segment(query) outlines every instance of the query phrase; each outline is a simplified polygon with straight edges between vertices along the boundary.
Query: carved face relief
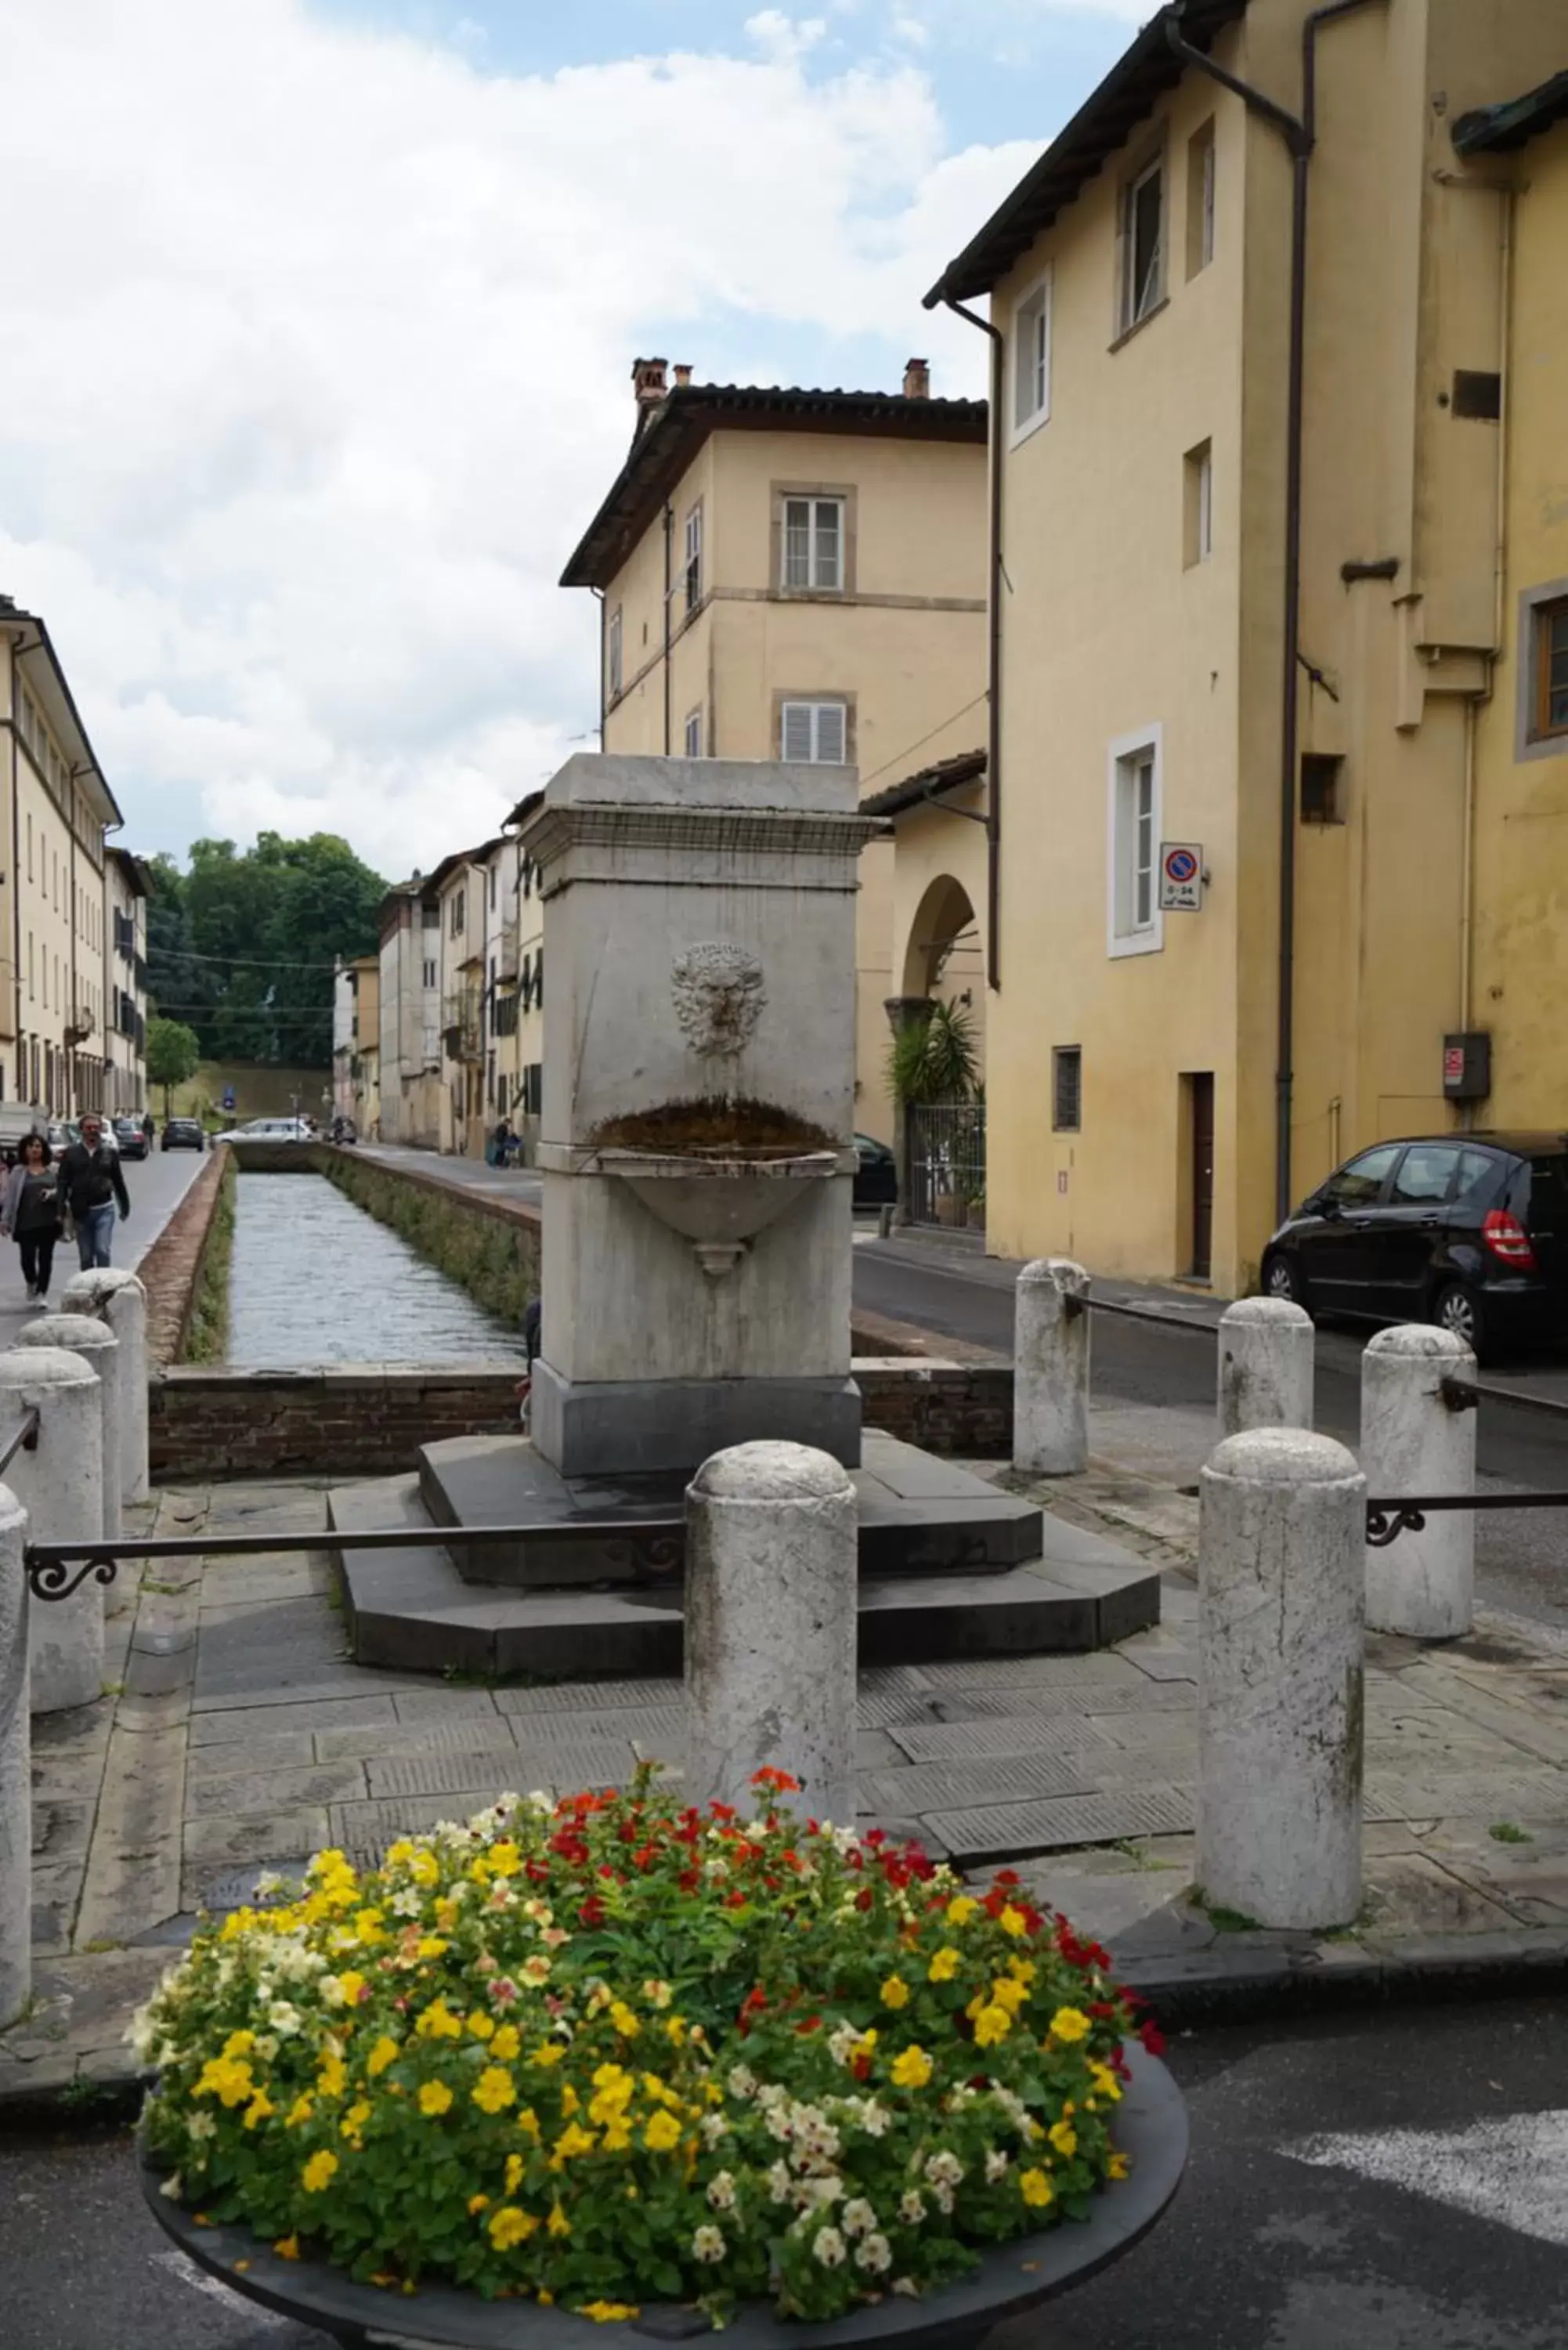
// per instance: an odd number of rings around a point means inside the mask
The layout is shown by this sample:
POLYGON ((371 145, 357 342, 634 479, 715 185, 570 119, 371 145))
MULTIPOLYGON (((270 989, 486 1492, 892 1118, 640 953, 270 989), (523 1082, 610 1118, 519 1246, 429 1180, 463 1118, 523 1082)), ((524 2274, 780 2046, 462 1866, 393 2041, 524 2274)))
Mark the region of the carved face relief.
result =
POLYGON ((729 1057, 740 1054, 751 1040, 765 1001, 763 967, 754 955, 731 941, 704 941, 692 945, 676 956, 671 966, 671 993, 677 1019, 691 1050, 703 1058, 729 1057))

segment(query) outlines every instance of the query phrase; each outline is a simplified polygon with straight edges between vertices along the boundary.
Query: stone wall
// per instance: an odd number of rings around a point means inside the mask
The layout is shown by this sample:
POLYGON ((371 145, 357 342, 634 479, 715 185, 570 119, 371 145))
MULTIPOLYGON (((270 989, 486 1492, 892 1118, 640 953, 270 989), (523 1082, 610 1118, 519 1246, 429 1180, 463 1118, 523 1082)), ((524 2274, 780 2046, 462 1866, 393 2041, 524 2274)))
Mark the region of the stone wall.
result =
POLYGON ((995 1358, 963 1362, 900 1358, 856 1360, 852 1369, 862 1394, 865 1423, 935 1454, 972 1459, 1009 1459, 1012 1449, 1013 1367, 995 1358))
POLYGON ((223 1170, 218 1153, 212 1153, 137 1269, 148 1295, 148 1343, 150 1365, 161 1366, 177 1360, 182 1350, 219 1193, 223 1170))

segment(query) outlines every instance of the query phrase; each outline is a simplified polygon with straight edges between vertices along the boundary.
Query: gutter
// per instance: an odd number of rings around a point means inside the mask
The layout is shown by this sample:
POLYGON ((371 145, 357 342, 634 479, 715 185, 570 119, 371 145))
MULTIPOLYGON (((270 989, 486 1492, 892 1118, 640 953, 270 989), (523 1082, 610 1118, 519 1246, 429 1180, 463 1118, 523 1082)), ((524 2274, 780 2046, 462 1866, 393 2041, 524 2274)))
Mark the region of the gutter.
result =
POLYGON ((1002 764, 1001 754, 1002 536, 1002 421, 1005 387, 1005 342, 1001 329, 951 296, 942 296, 945 307, 989 338, 991 344, 989 507, 987 811, 984 819, 987 835, 987 983, 992 992, 1000 993, 1002 972, 1000 871, 1002 836, 1002 764))

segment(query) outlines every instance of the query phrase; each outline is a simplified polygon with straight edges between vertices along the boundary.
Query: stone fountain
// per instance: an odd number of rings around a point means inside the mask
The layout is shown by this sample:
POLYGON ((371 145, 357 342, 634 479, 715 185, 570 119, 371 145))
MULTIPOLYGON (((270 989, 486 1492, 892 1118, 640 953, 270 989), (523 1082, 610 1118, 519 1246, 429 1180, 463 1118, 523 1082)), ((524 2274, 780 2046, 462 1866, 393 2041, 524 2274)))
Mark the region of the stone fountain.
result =
POLYGON ((542 1348, 535 1368, 532 1437, 478 1437, 424 1445, 418 1475, 335 1491, 331 1520, 342 1531, 428 1527, 430 1545, 342 1553, 356 1654, 364 1663, 568 1675, 680 1670, 686 1484, 716 1450, 758 1438, 792 1440, 831 1453, 852 1473, 857 1493, 860 1660, 898 1661, 1090 1647, 1158 1617, 1158 1577, 1015 1495, 863 1425, 850 1354, 857 857, 879 827, 860 813, 854 769, 826 765, 579 756, 553 778, 521 837, 541 871, 548 997, 544 1071, 542 1348))

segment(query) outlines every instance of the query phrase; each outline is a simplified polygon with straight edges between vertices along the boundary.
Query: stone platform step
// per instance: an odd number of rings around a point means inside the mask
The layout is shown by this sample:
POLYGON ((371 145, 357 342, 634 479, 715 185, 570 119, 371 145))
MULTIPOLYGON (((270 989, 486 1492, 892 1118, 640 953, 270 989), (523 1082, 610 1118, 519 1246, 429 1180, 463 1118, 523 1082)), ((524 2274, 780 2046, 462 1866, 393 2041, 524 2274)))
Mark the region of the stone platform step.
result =
MULTIPOLYGON (((548 1587, 678 1582, 684 1563, 686 1476, 564 1477, 520 1437, 480 1436, 440 1440, 420 1448, 421 1495, 433 1523, 453 1531, 447 1543, 460 1573, 473 1585, 548 1587), (514 1545, 465 1545, 459 1529, 524 1523, 529 1531, 514 1545)), ((879 1430, 864 1431, 862 1466, 852 1473, 858 1502, 859 1566, 862 1576, 992 1575, 1042 1557, 1043 1513, 1036 1504, 879 1430)))
MULTIPOLYGON (((681 1669, 682 1623, 679 1579, 644 1587, 501 1588, 470 1584, 460 1575, 421 1500, 419 1477, 404 1476, 332 1489, 328 1495, 329 1525, 340 1532, 430 1528, 430 1545, 339 1554, 355 1659, 367 1666, 431 1671, 448 1669, 561 1679, 678 1675, 681 1669)), ((1158 1571, 1104 1539, 1051 1518, 1044 1521, 1042 1560, 998 1573, 863 1576, 859 1587, 858 1658, 863 1666, 1084 1651, 1110 1644, 1159 1620, 1158 1571)))

